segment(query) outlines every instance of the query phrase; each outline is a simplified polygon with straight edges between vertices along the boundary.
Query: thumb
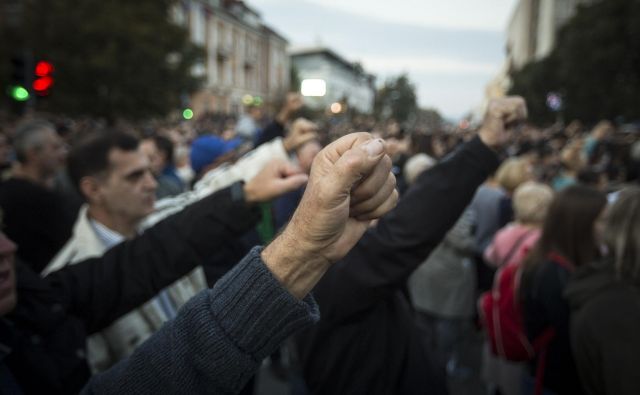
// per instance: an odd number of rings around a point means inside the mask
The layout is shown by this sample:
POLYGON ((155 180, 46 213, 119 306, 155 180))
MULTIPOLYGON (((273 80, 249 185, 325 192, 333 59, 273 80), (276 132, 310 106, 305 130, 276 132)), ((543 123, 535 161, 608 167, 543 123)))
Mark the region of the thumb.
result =
POLYGON ((374 139, 353 147, 345 152, 334 164, 335 174, 334 182, 339 189, 345 191, 349 190, 357 183, 369 175, 384 156, 386 148, 384 141, 380 139, 374 139))

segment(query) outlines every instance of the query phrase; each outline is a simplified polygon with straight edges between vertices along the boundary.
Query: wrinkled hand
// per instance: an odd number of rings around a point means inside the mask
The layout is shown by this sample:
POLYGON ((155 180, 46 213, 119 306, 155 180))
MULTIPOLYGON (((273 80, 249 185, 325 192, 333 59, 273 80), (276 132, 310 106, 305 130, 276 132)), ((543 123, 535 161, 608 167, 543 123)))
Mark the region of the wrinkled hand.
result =
POLYGON ((518 123, 527 119, 527 110, 525 101, 522 97, 516 96, 510 96, 504 98, 492 99, 489 103, 483 124, 478 134, 482 141, 489 147, 497 150, 501 148, 508 142, 510 129, 518 123))
POLYGON ((308 176, 302 172, 299 168, 284 160, 278 159, 274 159, 267 164, 257 175, 247 182, 244 186, 245 201, 248 203, 256 203, 269 201, 281 195, 299 188, 307 182, 308 176))
POLYGON ((316 124, 304 118, 298 118, 292 124, 287 135, 284 139, 283 142, 284 147, 287 152, 291 152, 296 150, 309 141, 317 138, 317 132, 318 128, 316 124))
POLYGON ((395 188, 395 178, 391 172, 391 161, 385 151, 385 143, 367 133, 355 133, 343 137, 328 146, 317 155, 313 163, 309 180, 305 193, 294 215, 282 234, 263 250, 262 258, 275 275, 291 293, 298 297, 303 297, 315 284, 332 263, 342 258, 357 242, 365 232, 371 220, 378 218, 392 209, 398 201, 398 194, 395 188))

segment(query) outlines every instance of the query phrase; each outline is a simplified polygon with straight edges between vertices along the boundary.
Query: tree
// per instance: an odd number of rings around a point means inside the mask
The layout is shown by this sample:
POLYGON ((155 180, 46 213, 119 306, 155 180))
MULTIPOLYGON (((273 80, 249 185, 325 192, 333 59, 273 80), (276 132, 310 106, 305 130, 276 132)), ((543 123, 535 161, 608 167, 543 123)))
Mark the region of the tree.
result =
POLYGON ((135 120, 157 115, 163 115, 180 105, 180 95, 194 91, 199 86, 200 80, 192 75, 192 68, 203 59, 203 50, 190 42, 186 29, 171 22, 170 11, 174 3, 170 0, 139 0, 135 1, 119 0, 84 0, 80 2, 71 0, 25 0, 20 30, 21 44, 32 53, 34 59, 46 59, 55 65, 55 83, 49 96, 37 103, 40 108, 75 115, 105 116, 110 119, 121 117, 135 120))
POLYGON ((576 14, 559 32, 556 46, 548 58, 531 64, 512 74, 513 86, 510 93, 523 94, 528 100, 533 120, 539 122, 549 120, 549 111, 543 107, 547 92, 556 91, 563 93, 564 111, 567 119, 580 119, 587 122, 594 122, 600 119, 622 117, 629 119, 640 119, 640 108, 637 104, 640 100, 640 26, 637 22, 640 18, 640 2, 627 0, 606 0, 578 8, 576 14))
POLYGON ((417 109, 417 102, 415 90, 415 86, 410 81, 406 74, 401 75, 387 80, 383 86, 377 93, 374 108, 375 113, 379 119, 388 118, 393 118, 399 122, 404 122, 408 120, 410 115, 414 114, 417 109))

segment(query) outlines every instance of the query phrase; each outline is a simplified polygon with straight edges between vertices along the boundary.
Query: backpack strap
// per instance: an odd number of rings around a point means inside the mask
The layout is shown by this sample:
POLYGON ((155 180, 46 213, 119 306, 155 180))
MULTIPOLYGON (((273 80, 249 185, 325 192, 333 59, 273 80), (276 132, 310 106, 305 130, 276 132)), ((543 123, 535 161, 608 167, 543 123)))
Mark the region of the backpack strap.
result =
POLYGON ((538 361, 536 369, 535 386, 535 395, 542 395, 544 384, 544 373, 545 375, 548 346, 555 336, 556 332, 554 328, 549 327, 533 341, 534 350, 539 351, 538 356, 538 361))
POLYGON ((525 233, 518 238, 511 248, 508 253, 505 257, 500 263, 499 267, 501 267, 509 262, 518 249, 522 244, 536 229, 531 229, 525 233))

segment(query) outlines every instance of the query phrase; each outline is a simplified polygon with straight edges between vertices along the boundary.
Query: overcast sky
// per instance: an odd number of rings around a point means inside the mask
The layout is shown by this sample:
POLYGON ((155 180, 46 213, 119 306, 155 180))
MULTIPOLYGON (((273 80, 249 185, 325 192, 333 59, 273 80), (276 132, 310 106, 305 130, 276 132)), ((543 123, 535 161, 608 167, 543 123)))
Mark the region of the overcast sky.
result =
POLYGON ((465 114, 482 100, 485 86, 498 72, 504 61, 505 31, 516 0, 348 0, 248 0, 247 3, 261 13, 265 21, 289 40, 291 47, 325 46, 334 50, 349 61, 360 61, 367 71, 377 75, 379 84, 388 77, 407 72, 416 85, 420 106, 433 107, 449 118, 457 118, 465 114))

